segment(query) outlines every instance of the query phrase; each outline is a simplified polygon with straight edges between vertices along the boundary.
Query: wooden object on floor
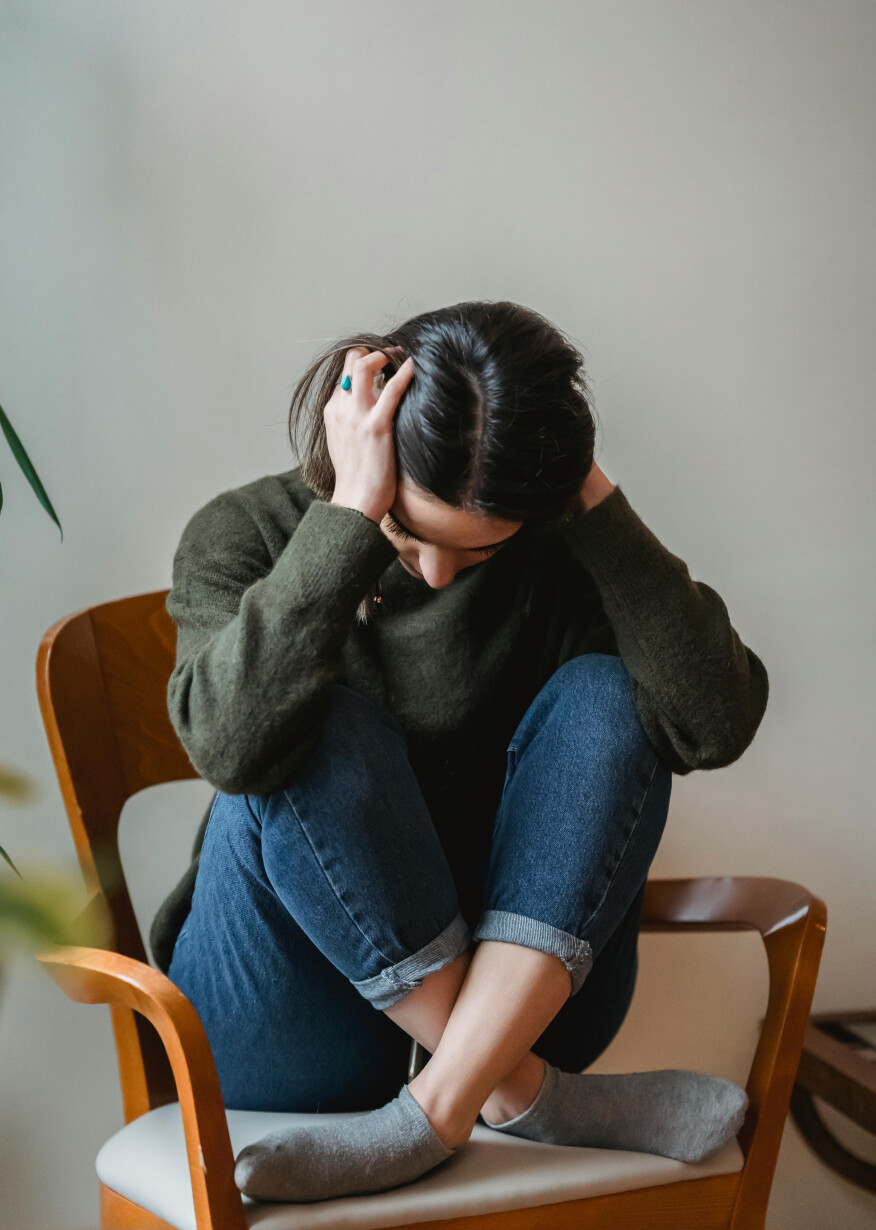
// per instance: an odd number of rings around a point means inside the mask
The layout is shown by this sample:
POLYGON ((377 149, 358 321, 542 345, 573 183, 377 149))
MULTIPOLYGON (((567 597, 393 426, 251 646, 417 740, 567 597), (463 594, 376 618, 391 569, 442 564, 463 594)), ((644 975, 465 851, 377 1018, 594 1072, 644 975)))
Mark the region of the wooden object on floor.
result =
POLYGON ((876 1010, 833 1014, 813 1015, 807 1028, 801 1060, 791 1099, 791 1111, 795 1122, 808 1143, 824 1162, 846 1178, 867 1190, 876 1192, 876 1165, 860 1158, 843 1145, 826 1125, 814 1100, 816 1096, 876 1137, 876 1010))
MULTIPOLYGON (((246 1222, 239 1193, 233 1183, 233 1159, 215 1067, 202 1026, 191 1004, 165 976, 149 966, 127 888, 118 850, 118 823, 125 800, 150 785, 197 776, 171 726, 165 694, 175 655, 175 629, 165 609, 166 590, 95 605, 59 620, 43 636, 37 656, 37 691, 47 735, 80 862, 94 908, 108 911, 114 927, 113 951, 62 948, 41 954, 42 963, 73 1000, 111 1005, 126 1122, 173 1100, 181 1103, 198 1230, 244 1230, 246 1222)), ((611 1225, 617 1230, 761 1230, 813 993, 826 925, 825 904, 797 884, 770 878, 723 877, 648 882, 643 909, 643 929, 668 931, 756 929, 762 935, 769 968, 769 999, 747 1083, 750 1105, 739 1139, 746 1161, 740 1173, 530 1209, 419 1223, 421 1230, 522 1230, 536 1225, 565 1230, 611 1225)), ((102 1190, 103 1230, 159 1230, 165 1224, 107 1189, 102 1190)))

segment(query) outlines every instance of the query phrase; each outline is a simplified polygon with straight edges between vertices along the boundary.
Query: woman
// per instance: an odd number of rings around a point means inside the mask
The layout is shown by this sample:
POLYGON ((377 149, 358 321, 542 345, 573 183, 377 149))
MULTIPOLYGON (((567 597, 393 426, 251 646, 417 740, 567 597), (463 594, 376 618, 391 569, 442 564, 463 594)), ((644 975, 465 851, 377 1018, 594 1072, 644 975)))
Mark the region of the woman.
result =
POLYGON ((740 1126, 746 1095, 727 1080, 678 1071, 609 1076, 582 1073, 617 1033, 633 994, 641 894, 666 821, 672 775, 729 764, 750 744, 766 707, 768 684, 763 664, 737 637, 720 597, 663 547, 593 460, 594 426, 580 354, 548 320, 516 304, 471 302, 417 316, 384 336, 361 334, 335 344, 305 374, 294 393, 289 428, 302 465, 221 493, 192 517, 176 552, 167 609, 178 627, 177 662, 168 687, 169 714, 194 767, 217 789, 196 868, 157 922, 155 949, 173 955, 168 974, 194 1004, 207 1029, 227 1106, 292 1111, 369 1110, 349 1121, 275 1132, 240 1153, 237 1186, 256 1198, 295 1201, 382 1190, 414 1179, 463 1147, 478 1119, 500 1131, 552 1143, 635 1149, 694 1161, 726 1142, 740 1126), (430 1058, 408 1085, 403 1083, 411 1036, 430 1058))

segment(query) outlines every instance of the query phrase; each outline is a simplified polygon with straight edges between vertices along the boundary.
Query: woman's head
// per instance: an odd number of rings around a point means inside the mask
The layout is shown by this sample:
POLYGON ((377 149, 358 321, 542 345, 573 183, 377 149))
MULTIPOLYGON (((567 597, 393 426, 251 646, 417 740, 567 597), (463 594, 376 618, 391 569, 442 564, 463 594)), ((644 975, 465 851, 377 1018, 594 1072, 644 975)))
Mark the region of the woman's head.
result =
MULTIPOLYGON (((592 465, 595 427, 581 355, 557 328, 535 311, 511 302, 471 301, 419 314, 383 335, 363 333, 337 341, 316 360, 296 386, 290 411, 290 440, 300 459, 304 481, 320 498, 331 499, 335 475, 326 443, 323 410, 342 371, 346 352, 356 346, 383 351, 391 357, 383 372, 388 379, 407 355, 413 359, 414 374, 395 412, 393 427, 400 498, 393 506, 402 524, 430 542, 421 527, 432 511, 445 538, 455 549, 492 544, 526 521, 552 519, 566 512, 592 465), (420 530, 409 524, 412 506, 419 519, 420 530)), ((457 553, 457 571, 466 557, 457 553)), ((470 553, 471 563, 486 557, 470 553)))
MULTIPOLYGON (((449 505, 510 520, 543 519, 561 515, 587 475, 593 459, 595 429, 581 355, 558 329, 535 311, 513 303, 473 301, 419 314, 384 335, 360 334, 335 343, 308 369, 296 388, 290 412, 290 437, 299 457, 305 482, 322 498, 330 499, 335 477, 326 445, 322 412, 341 373, 345 352, 357 345, 414 358, 414 375, 395 413, 394 434, 399 475, 449 505)), ((384 371, 388 378, 398 364, 388 364, 384 371)))

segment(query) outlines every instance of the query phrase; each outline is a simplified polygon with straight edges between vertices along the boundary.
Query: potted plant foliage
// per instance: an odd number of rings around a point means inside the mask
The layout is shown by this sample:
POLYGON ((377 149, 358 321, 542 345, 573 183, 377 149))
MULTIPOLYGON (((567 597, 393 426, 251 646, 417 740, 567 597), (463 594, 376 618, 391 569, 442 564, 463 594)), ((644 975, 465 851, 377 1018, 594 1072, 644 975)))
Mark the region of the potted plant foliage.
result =
MULTIPOLYGON (((82 884, 69 874, 47 871, 21 873, 7 850, 0 844, 0 983, 4 966, 15 951, 32 951, 61 944, 95 944, 102 940, 95 932, 96 925, 91 914, 88 922, 76 915, 82 905, 82 884)), ((6 414, 0 406, 0 427, 18 464, 41 503, 63 533, 58 518, 41 482, 6 414)), ((19 804, 30 800, 35 794, 34 785, 27 776, 8 766, 0 765, 0 807, 7 801, 19 804)), ((3 490, 0 484, 0 512, 3 506, 3 490)))

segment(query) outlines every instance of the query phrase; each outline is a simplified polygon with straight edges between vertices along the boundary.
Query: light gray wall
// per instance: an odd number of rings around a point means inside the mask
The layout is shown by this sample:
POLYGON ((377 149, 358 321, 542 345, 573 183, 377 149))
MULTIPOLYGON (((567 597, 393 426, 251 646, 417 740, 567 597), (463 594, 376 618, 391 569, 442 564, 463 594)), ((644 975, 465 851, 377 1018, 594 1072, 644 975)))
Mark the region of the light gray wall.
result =
MULTIPOLYGON (((474 297, 515 299, 543 311, 585 348, 602 423, 601 462, 654 532, 724 597, 736 626, 771 672, 771 705, 754 745, 734 767, 678 780, 657 873, 759 873, 797 879, 827 899, 831 918, 816 1006, 823 1010, 873 1005, 873 597, 874 53, 876 8, 865 0, 632 0, 574 3, 249 0, 246 4, 6 0, 1 17, 0 394, 56 504, 65 532, 63 543, 7 456, 0 461, 7 501, 0 521, 3 669, 0 758, 32 774, 42 793, 33 805, 0 813, 0 839, 25 863, 70 861, 71 845, 34 692, 34 659, 41 635, 59 617, 93 603, 169 585, 172 554, 187 518, 218 491, 293 464, 283 426, 292 382, 322 341, 358 327, 377 330, 419 310, 474 297)), ((19 1230, 96 1225, 94 1153, 122 1121, 106 1009, 70 1006, 39 972, 17 967, 0 1011, 0 1222, 19 1230)), ((691 1066, 743 1078, 765 987, 759 954, 744 937, 644 940, 640 991, 626 1028, 601 1067, 691 1066)), ((127 807, 123 837, 140 910, 146 917, 178 870, 209 788, 197 781, 150 790, 127 807)), ((876 1202, 817 1165, 788 1126, 770 1213, 770 1230, 871 1226, 876 1202)))

